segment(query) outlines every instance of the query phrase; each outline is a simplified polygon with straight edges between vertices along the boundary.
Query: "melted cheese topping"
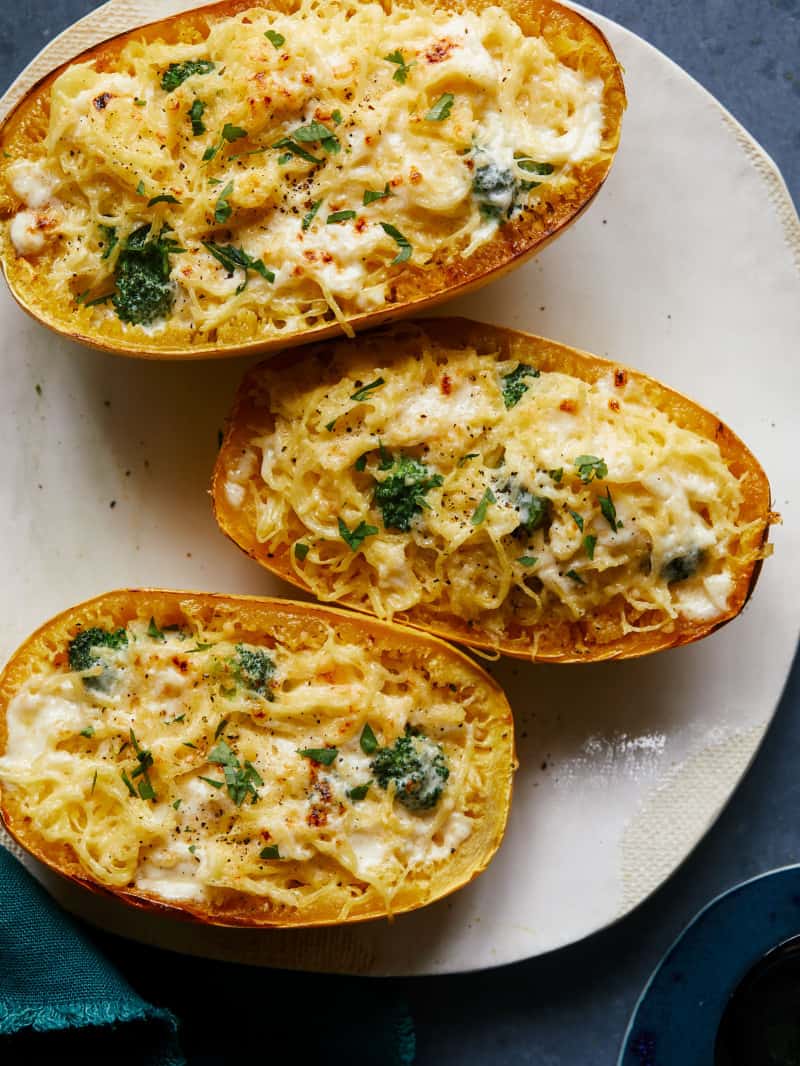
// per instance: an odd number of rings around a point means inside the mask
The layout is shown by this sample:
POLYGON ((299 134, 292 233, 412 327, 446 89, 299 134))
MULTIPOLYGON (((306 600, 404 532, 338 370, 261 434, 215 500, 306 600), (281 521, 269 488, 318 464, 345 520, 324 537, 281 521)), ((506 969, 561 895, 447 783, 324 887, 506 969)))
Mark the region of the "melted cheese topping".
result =
POLYGON ((266 363, 248 380, 253 412, 241 453, 223 470, 227 503, 241 510, 270 557, 289 552, 294 571, 321 599, 346 601, 387 617, 418 608, 472 622, 476 631, 499 643, 514 625, 532 631, 553 621, 599 620, 595 639, 602 643, 629 632, 669 627, 676 619, 703 623, 724 615, 739 572, 754 559, 739 513, 743 489, 714 442, 684 427, 651 404, 641 379, 613 369, 592 384, 560 372, 541 372, 490 351, 443 347, 412 326, 389 336, 334 346, 333 357, 272 369, 266 363), (381 501, 382 487, 402 481, 399 460, 421 462, 423 485, 407 527, 381 501), (347 543, 360 526, 363 538, 347 543))
MULTIPOLYGON (((128 42, 109 72, 92 62, 71 64, 51 86, 49 124, 40 155, 9 164, 7 181, 20 209, 8 225, 18 255, 47 255, 52 286, 89 305, 73 311, 102 319, 117 316, 112 304, 91 302, 113 291, 116 267, 130 233, 149 223, 152 236, 164 230, 182 251, 170 253, 171 328, 223 341, 258 322, 269 333, 290 332, 374 308, 386 301, 389 282, 405 260, 422 267, 436 257, 469 256, 493 237, 500 223, 522 211, 544 210, 574 189, 579 169, 605 159, 603 81, 580 73, 578 43, 530 37, 499 6, 456 14, 423 6, 384 8, 368 1, 352 5, 304 0, 297 12, 289 16, 259 8, 211 21, 207 39, 196 43, 128 42), (261 266, 248 270, 220 263, 203 242, 239 248, 261 266), (205 64, 169 92, 161 83, 171 64, 205 64), (355 213, 338 222, 330 219, 341 211, 355 213), (382 194, 365 205, 365 193, 382 194)), ((153 329, 153 322, 124 327, 131 332, 153 329)))
POLYGON ((421 882, 472 835, 481 804, 474 754, 487 748, 480 720, 481 693, 459 687, 457 672, 436 677, 340 640, 331 629, 311 647, 268 646, 275 673, 268 687, 255 691, 237 667, 238 642, 232 626, 199 629, 189 618, 186 628, 153 636, 152 623, 130 622, 124 647, 92 649, 98 663, 79 673, 47 663, 24 682, 7 707, 7 747, 0 761, 0 780, 46 841, 70 846, 84 870, 102 884, 131 888, 169 900, 205 904, 237 892, 259 897, 276 910, 301 910, 332 892, 343 897, 340 919, 369 886, 379 893, 389 911, 394 893, 408 879, 421 882), (395 797, 394 784, 380 788, 359 739, 368 721, 380 745, 390 746, 408 727, 420 728, 441 747, 450 772, 437 803, 431 810, 409 811, 395 797), (337 749, 330 766, 312 761, 301 749, 337 749), (251 786, 241 795, 228 785, 229 773, 241 772, 251 786), (261 857, 264 847, 277 847, 280 858, 261 857), (143 781, 152 787, 154 798, 139 795, 143 781), (369 784, 364 798, 353 798, 350 791, 369 784))

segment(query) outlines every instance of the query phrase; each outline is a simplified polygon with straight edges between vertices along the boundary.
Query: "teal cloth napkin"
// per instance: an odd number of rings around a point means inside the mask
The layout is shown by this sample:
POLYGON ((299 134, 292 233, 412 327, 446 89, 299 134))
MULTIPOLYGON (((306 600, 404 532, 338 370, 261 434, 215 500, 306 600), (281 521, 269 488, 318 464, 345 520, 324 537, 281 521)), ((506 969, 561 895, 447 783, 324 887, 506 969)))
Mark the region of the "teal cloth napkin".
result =
POLYGON ((406 1008, 385 993, 386 982, 285 973, 184 957, 88 930, 62 911, 9 852, 0 846, 0 1062, 23 1061, 113 1062, 115 1066, 202 1066, 229 1063, 258 1046, 274 1062, 276 1053, 293 1054, 293 1061, 313 1061, 321 1054, 327 1064, 358 1062, 360 1066, 411 1066, 415 1059, 415 1032, 406 1008))

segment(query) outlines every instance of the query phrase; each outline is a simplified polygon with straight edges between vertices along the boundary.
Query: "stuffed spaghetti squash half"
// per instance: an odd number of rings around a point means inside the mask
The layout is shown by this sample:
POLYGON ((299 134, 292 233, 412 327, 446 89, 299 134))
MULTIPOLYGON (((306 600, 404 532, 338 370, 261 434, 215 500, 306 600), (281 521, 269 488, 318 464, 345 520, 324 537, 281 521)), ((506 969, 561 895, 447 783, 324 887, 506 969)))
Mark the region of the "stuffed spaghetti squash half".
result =
POLYGON ((602 34, 580 15, 550 0, 442 0, 429 6, 418 0, 249 0, 226 0, 128 33, 86 52, 39 83, 7 118, 0 132, 0 261, 16 300, 45 325, 91 345, 122 353, 156 357, 217 356, 276 347, 372 325, 475 287, 520 263, 577 217, 600 189, 617 149, 625 97, 619 66, 602 34))
POLYGON ((395 326, 350 340, 313 347, 253 368, 240 387, 214 473, 212 498, 221 529, 263 566, 326 600, 408 622, 465 643, 527 658, 563 662, 632 657, 702 638, 740 612, 754 584, 771 520, 769 482, 754 456, 718 418, 644 375, 542 338, 465 320, 444 318, 395 326))
POLYGON ((145 908, 182 914, 213 924, 292 927, 361 920, 415 909, 464 885, 484 869, 501 841, 510 803, 514 750, 510 707, 498 686, 463 654, 428 636, 345 612, 298 603, 139 589, 108 594, 63 613, 36 632, 14 655, 0 678, 0 782, 3 823, 23 847, 50 867, 89 888, 145 908))

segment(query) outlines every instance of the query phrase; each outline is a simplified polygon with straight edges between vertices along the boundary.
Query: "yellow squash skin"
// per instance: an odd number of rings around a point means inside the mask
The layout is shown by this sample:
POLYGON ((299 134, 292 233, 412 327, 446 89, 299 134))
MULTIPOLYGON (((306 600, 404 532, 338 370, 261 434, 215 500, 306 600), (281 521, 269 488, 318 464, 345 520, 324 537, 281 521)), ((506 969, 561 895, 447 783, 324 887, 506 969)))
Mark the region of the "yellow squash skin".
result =
MULTIPOLYGON (((392 360, 412 354, 417 330, 437 353, 437 344, 451 353, 465 347, 471 351, 496 353, 496 359, 530 363, 543 372, 558 372, 590 384, 614 374, 614 382, 631 382, 646 398, 647 406, 667 415, 678 425, 717 445, 723 462, 742 487, 738 520, 744 531, 738 539, 734 580, 726 611, 711 620, 681 618, 643 631, 619 632, 619 610, 614 603, 594 609, 575 620, 545 616, 533 629, 511 620, 498 640, 475 619, 469 622, 429 600, 398 611, 392 617, 450 640, 523 659, 555 663, 573 663, 632 658, 698 641, 740 613, 755 584, 763 557, 770 552, 766 542, 770 524, 778 519, 770 510, 770 487, 763 469, 741 440, 718 418, 680 394, 639 373, 609 361, 533 335, 463 319, 441 318, 406 324, 351 341, 308 348, 252 369, 242 383, 229 418, 213 477, 212 491, 214 512, 221 530, 255 561, 279 577, 319 596, 364 611, 374 611, 364 600, 336 594, 329 587, 313 587, 303 580, 303 563, 294 559, 285 542, 271 547, 256 535, 256 513, 251 494, 241 506, 233 506, 225 486, 253 440, 271 432, 275 419, 264 407, 258 384, 260 372, 307 365, 299 380, 335 386, 340 369, 326 379, 324 369, 336 355, 338 368, 357 363, 361 346, 378 341, 358 373, 375 377, 375 366, 386 366, 391 373, 392 360)), ((286 532, 288 541, 316 539, 290 509, 292 528, 286 532)), ((381 520, 372 510, 366 515, 368 523, 379 525, 381 520)), ((269 493, 259 479, 260 491, 269 507, 269 493)))
MULTIPOLYGON (((34 632, 13 655, 0 676, 0 759, 8 747, 7 708, 29 678, 46 667, 68 671, 66 645, 82 629, 97 626, 113 629, 154 619, 159 627, 187 625, 212 633, 224 628, 237 639, 271 647, 278 642, 301 651, 315 647, 331 635, 361 647, 366 662, 383 657, 442 679, 476 708, 474 722, 482 736, 469 779, 479 770, 485 786, 478 797, 470 784, 470 817, 476 814, 473 831, 453 854, 426 865, 427 874, 409 874, 387 904, 373 885, 358 881, 331 856, 316 854, 313 885, 324 886, 299 907, 273 903, 265 896, 229 889, 213 894, 213 901, 174 901, 134 886, 103 883, 80 862, 73 846, 46 837, 37 829, 36 815, 22 815, 18 787, 4 784, 0 772, 0 811, 5 827, 25 850, 56 872, 87 889, 144 910, 211 925, 292 928, 362 921, 413 910, 463 887, 485 869, 500 844, 509 812, 515 759, 511 711, 502 690, 478 665, 445 643, 408 628, 378 622, 353 613, 291 601, 148 589, 113 591, 65 611, 34 632)), ((307 863, 277 863, 281 876, 308 877, 307 863)), ((211 724, 196 756, 201 759, 218 740, 211 724)), ((154 746, 156 762, 151 771, 158 788, 158 751, 154 746)), ((192 713, 187 703, 186 722, 177 728, 188 728, 192 713)), ((64 737, 66 749, 80 737, 64 737)), ((350 722, 365 710, 353 707, 350 722)), ((120 768, 115 764, 110 767, 116 777, 120 768)), ((135 796, 130 803, 145 803, 135 796)))
MULTIPOLYGON (((230 356, 281 349, 309 341, 357 331, 420 312, 444 300, 467 293, 522 264, 577 219, 594 198, 608 174, 619 140, 622 116, 626 102, 620 67, 603 34, 581 15, 550 0, 498 0, 494 6, 501 6, 529 37, 542 36, 566 65, 603 82, 604 126, 600 152, 573 167, 573 188, 539 210, 524 210, 503 225, 467 259, 443 250, 424 263, 410 262, 386 267, 387 286, 383 304, 366 312, 345 308, 338 321, 331 313, 299 331, 277 330, 252 317, 227 323, 224 333, 212 329, 186 337, 185 329, 167 327, 155 332, 139 327, 126 327, 112 314, 101 316, 75 302, 75 294, 54 291, 48 266, 51 261, 47 248, 39 255, 18 255, 10 239, 8 222, 23 204, 7 179, 7 168, 18 160, 38 157, 47 130, 50 88, 69 63, 39 82, 7 117, 0 129, 0 264, 13 295, 22 308, 47 327, 68 338, 111 353, 146 358, 185 359, 230 356)), ((116 57, 129 41, 199 42, 205 38, 214 22, 255 7, 284 12, 293 10, 293 0, 226 0, 220 3, 179 15, 112 39, 77 57, 78 62, 95 61, 99 71, 114 71, 116 57)), ((491 5, 485 0, 441 0, 444 11, 479 11, 491 5)))

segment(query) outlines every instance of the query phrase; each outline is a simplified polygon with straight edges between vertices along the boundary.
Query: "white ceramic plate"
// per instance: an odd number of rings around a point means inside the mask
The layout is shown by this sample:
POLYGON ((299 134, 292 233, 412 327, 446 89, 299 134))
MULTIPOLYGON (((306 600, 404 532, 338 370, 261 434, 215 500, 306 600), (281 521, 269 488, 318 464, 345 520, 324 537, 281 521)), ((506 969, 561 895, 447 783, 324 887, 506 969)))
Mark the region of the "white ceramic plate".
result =
MULTIPOLYGON (((668 59, 625 30, 597 16, 624 66, 630 102, 618 161, 606 186, 586 216, 551 248, 511 276, 445 309, 550 336, 643 369, 716 411, 750 445, 766 467, 784 524, 774 531, 775 557, 767 561, 753 601, 738 620, 702 643, 637 662, 565 667, 499 662, 491 668, 509 693, 517 721, 520 767, 507 839, 486 875, 451 899, 396 920, 321 931, 254 932, 199 928, 148 916, 68 887, 26 858, 26 862, 69 909, 110 930, 177 950, 265 965, 377 975, 455 972, 511 962, 564 946, 611 923, 644 899, 678 866, 712 823, 751 760, 776 707, 795 649, 800 611, 800 502, 797 498, 797 350, 800 339, 800 225, 782 180, 769 159, 720 105, 668 59)), ((50 334, 21 313, 3 288, 0 294, 0 330, 4 339, 0 417, 5 439, 0 458, 0 535, 4 608, 0 621, 0 657, 4 659, 34 627, 63 607, 114 587, 149 585, 287 595, 291 591, 244 557, 216 530, 206 493, 220 426, 246 361, 163 364, 129 361, 84 350, 50 334)), ((161 0, 114 0, 57 40, 23 77, 25 83, 99 38, 192 4, 161 0)))

